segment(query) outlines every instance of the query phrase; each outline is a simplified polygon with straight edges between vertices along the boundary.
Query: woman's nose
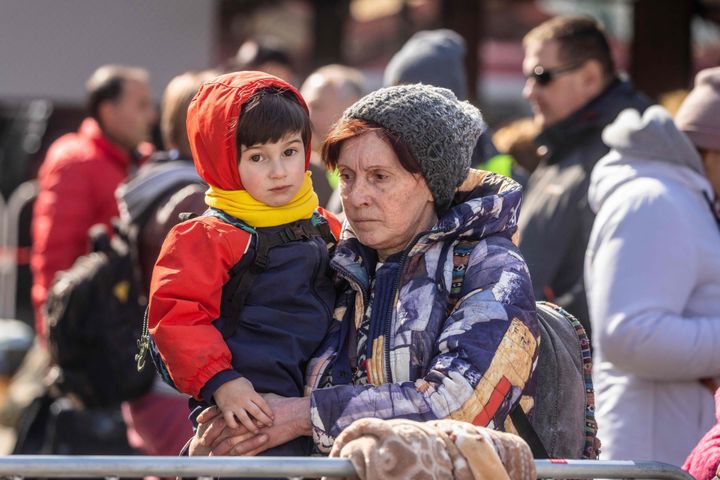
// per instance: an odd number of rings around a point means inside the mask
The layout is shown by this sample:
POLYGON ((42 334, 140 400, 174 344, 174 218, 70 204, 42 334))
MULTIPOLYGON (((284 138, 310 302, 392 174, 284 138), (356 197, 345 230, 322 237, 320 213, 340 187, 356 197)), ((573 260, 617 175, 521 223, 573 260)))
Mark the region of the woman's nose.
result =
POLYGON ((370 202, 370 197, 366 182, 361 180, 352 181, 352 184, 347 184, 341 185, 341 199, 349 203, 349 206, 354 207, 358 207, 367 206, 370 202))

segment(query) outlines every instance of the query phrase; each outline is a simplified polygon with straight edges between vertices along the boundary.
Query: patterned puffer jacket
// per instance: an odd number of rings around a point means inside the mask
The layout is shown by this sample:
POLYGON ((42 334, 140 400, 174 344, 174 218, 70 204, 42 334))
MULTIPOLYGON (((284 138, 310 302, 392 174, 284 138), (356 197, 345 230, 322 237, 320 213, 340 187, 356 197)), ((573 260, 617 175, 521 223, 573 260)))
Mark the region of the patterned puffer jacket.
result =
POLYGON ((367 417, 384 419, 399 418, 421 421, 449 418, 501 430, 512 428, 505 418, 518 401, 526 412, 532 408, 534 391, 532 379, 538 351, 539 337, 533 292, 527 266, 513 241, 522 194, 521 186, 508 178, 472 169, 450 208, 429 231, 419 234, 401 255, 391 293, 382 295, 389 307, 387 315, 371 315, 373 304, 383 303, 373 294, 376 253, 361 245, 348 228, 330 265, 344 282, 338 297, 333 328, 308 368, 307 392, 310 396, 314 440, 320 451, 329 451, 336 436, 356 419, 367 417), (454 274, 457 280, 456 244, 473 244, 457 304, 451 309, 448 302, 454 274))

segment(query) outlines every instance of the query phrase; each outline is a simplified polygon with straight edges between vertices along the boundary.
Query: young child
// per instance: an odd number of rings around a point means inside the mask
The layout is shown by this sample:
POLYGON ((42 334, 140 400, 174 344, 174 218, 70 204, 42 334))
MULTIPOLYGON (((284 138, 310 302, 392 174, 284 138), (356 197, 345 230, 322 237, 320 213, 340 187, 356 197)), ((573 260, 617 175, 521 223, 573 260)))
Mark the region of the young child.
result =
MULTIPOLYGON (((304 100, 292 86, 273 76, 258 72, 241 72, 223 75, 204 83, 189 106, 187 120, 188 135, 197 172, 210 185, 205 198, 210 209, 203 215, 178 224, 168 234, 153 271, 148 319, 151 334, 176 388, 194 398, 195 413, 215 402, 231 428, 240 423, 252 431, 272 424, 272 413, 260 394, 270 392, 289 397, 303 396, 305 365, 327 332, 334 306, 334 289, 328 274, 328 241, 319 233, 324 229, 328 238, 331 226, 336 239, 340 228, 338 221, 319 208, 308 170, 310 150, 310 121, 304 100), (229 283, 243 258, 252 254, 256 262, 242 266, 244 270, 262 263, 265 268, 255 272, 249 285, 240 280, 240 286, 229 283), (242 299, 240 312, 228 308, 234 294, 242 299), (284 239, 270 246, 266 239, 284 239), (257 257, 267 253, 266 262, 258 262, 257 257)), ((268 455, 307 455, 310 451, 310 440, 301 438, 269 450, 268 455)))

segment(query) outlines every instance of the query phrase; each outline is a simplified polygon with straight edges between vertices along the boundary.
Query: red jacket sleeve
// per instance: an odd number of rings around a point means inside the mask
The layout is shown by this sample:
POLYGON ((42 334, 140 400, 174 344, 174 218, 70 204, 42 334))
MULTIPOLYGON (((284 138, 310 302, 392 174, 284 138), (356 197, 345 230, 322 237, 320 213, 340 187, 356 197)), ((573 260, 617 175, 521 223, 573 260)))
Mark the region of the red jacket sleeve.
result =
POLYGON ((219 317, 222 288, 229 279, 229 271, 245 253, 251 238, 248 233, 212 217, 199 217, 179 224, 171 230, 163 245, 154 269, 151 282, 148 320, 150 332, 177 388, 185 393, 200 399, 200 392, 206 382, 219 372, 231 369, 232 356, 220 332, 211 323, 219 317))
POLYGON ((321 215, 327 220, 331 231, 336 240, 340 240, 340 235, 342 228, 342 224, 337 218, 334 214, 320 207, 319 206, 318 210, 321 215))

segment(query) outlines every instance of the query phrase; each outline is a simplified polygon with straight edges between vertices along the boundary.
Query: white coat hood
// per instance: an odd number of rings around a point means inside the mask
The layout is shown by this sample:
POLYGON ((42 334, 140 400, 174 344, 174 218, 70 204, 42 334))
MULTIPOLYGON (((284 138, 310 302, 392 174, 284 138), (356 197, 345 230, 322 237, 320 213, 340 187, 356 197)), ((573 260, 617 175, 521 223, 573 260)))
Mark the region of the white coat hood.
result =
POLYGON ((663 177, 672 179, 692 190, 702 192, 707 198, 713 198, 713 190, 705 175, 700 156, 688 137, 677 129, 669 113, 661 106, 651 106, 641 115, 637 110, 629 109, 622 111, 613 123, 606 127, 602 136, 603 140, 612 150, 600 160, 593 169, 589 191, 589 200, 591 208, 597 213, 604 202, 618 187, 639 176, 663 177))

